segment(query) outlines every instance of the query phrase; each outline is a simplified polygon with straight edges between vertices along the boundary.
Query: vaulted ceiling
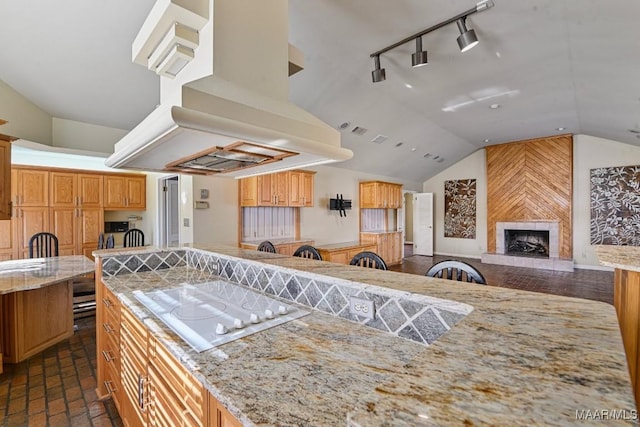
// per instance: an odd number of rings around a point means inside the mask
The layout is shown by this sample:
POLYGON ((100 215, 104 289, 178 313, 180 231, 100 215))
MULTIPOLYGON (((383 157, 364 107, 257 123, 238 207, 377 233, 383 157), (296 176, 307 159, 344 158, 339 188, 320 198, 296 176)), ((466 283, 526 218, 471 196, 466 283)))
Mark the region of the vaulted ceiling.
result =
MULTIPOLYGON (((473 1, 399 0, 290 0, 290 41, 305 53, 305 70, 289 78, 291 100, 342 131, 342 145, 354 151, 354 159, 335 165, 420 183, 483 146, 562 133, 586 134, 640 146, 640 24, 640 2, 629 0, 496 0, 493 8, 470 16, 466 24, 477 32, 481 44, 461 55, 455 40, 459 33, 453 24, 423 36, 423 48, 428 51, 429 65, 415 69, 409 65, 416 45, 409 43, 380 56, 388 78, 383 82, 372 84, 370 53, 475 6, 473 1), (351 132, 356 126, 367 130, 362 136, 351 132), (380 143, 370 142, 380 134, 388 138, 380 143)), ((131 61, 131 45, 154 0, 116 0, 104 1, 66 0, 62 2, 32 0, 0 2, 2 49, 0 51, 0 79, 55 117, 130 130, 159 103, 159 81, 156 75, 131 61)))

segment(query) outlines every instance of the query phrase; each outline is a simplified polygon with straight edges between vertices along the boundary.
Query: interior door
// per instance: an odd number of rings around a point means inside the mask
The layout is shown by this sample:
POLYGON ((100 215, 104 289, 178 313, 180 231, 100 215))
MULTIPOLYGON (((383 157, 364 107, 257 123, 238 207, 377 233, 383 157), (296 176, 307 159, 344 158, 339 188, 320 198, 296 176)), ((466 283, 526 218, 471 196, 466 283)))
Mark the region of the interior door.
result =
POLYGON ((179 217, 179 188, 178 177, 173 177, 176 179, 171 179, 167 181, 168 187, 167 216, 167 226, 168 246, 177 246, 179 243, 179 234, 180 230, 179 217))
POLYGON ((433 193, 417 193, 414 195, 413 218, 413 240, 414 244, 413 253, 417 255, 433 256, 433 193))
POLYGON ((406 209, 404 196, 402 193, 401 199, 399 204, 399 208, 396 212, 397 217, 396 219, 397 231, 401 233, 400 236, 400 259, 404 259, 405 224, 405 211, 406 209))

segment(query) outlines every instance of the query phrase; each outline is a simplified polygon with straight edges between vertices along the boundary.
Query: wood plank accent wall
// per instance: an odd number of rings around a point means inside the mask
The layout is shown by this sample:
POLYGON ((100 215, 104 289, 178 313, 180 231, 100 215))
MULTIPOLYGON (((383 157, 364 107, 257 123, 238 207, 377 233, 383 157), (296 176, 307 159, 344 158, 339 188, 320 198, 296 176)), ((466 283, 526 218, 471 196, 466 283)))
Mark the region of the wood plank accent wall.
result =
POLYGON ((487 244, 489 253, 496 253, 496 222, 548 220, 560 220, 560 258, 572 259, 572 187, 573 165, 572 135, 563 135, 516 142, 486 147, 488 196, 487 205, 487 244))

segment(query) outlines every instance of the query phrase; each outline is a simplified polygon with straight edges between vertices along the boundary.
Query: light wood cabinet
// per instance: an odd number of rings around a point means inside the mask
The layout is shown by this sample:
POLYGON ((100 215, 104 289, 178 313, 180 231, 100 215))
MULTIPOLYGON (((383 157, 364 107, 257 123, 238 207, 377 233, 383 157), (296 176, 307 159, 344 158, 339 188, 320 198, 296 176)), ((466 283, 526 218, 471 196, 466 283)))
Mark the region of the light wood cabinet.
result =
POLYGON ((122 410, 121 417, 125 426, 147 426, 147 410, 150 403, 148 392, 148 331, 129 310, 122 305, 120 315, 120 379, 122 390, 122 400, 121 404, 122 410))
POLYGON ((76 173, 68 172, 61 172, 53 171, 49 173, 50 183, 50 194, 49 198, 51 207, 75 207, 79 205, 78 194, 78 178, 76 173))
POLYGON ((330 249, 317 248, 322 257, 323 261, 326 261, 348 265, 353 257, 360 252, 365 251, 377 252, 377 245, 369 243, 362 243, 359 245, 350 245, 346 247, 340 248, 335 247, 330 249))
POLYGON ((79 206, 86 208, 103 208, 103 181, 104 177, 102 175, 92 174, 86 174, 80 173, 77 175, 78 181, 78 186, 79 206))
POLYGON ((16 176, 16 183, 15 187, 16 191, 14 195, 14 205, 22 207, 36 207, 49 206, 49 171, 29 169, 17 169, 16 176))
POLYGON ((109 175, 103 177, 104 189, 104 208, 113 210, 117 209, 124 210, 142 210, 146 209, 146 175, 137 176, 109 175))
POLYGON ((96 325, 97 371, 97 394, 100 399, 111 397, 118 410, 122 415, 122 390, 120 376, 121 365, 120 360, 120 305, 118 299, 104 286, 99 283, 101 272, 96 271, 96 308, 96 325))
POLYGON ((374 243, 377 249, 374 251, 380 256, 381 256, 387 265, 394 265, 402 262, 402 232, 392 232, 372 233, 360 232, 360 239, 362 243, 374 243))
POLYGON ((17 255, 15 252, 14 238, 14 233, 13 218, 8 220, 0 220, 0 261, 4 261, 8 260, 17 259, 17 255))
POLYGON ((11 142, 0 137, 0 178, 2 181, 0 184, 0 220, 7 220, 11 218, 12 212, 11 187, 12 176, 11 173, 11 142))
POLYGON ((289 206, 300 207, 312 207, 314 202, 314 172, 302 171, 289 171, 289 206))
POLYGON ((241 179, 239 185, 240 203, 240 207, 268 206, 291 207, 308 207, 313 206, 314 172, 308 171, 289 171, 263 175, 241 179))
POLYGON ((59 255, 64 256, 77 254, 78 242, 77 224, 78 220, 78 209, 73 207, 69 208, 63 207, 65 208, 50 208, 49 217, 50 215, 50 231, 58 237, 59 251, 59 255))
POLYGON ((222 426, 239 427, 243 425, 229 413, 205 388, 162 344, 156 337, 152 336, 142 322, 129 310, 120 304, 116 296, 100 281, 101 268, 98 264, 96 271, 97 309, 96 313, 97 381, 97 394, 100 399, 112 397, 125 426, 144 426, 148 425, 214 427, 222 426))
POLYGON ((12 293, 0 296, 1 310, 4 318, 2 335, 3 339, 2 350, 4 361, 11 363, 18 363, 73 335, 72 290, 72 281, 65 281, 56 284, 37 289, 12 293))
POLYGON ((30 239, 34 234, 45 231, 50 231, 49 209, 47 206, 37 207, 16 207, 14 222, 16 237, 15 241, 16 245, 16 259, 20 259, 29 258, 28 245, 30 239))
POLYGON ((384 208, 397 209, 402 207, 402 185, 377 181, 372 181, 368 182, 362 182, 360 185, 360 208, 384 208))

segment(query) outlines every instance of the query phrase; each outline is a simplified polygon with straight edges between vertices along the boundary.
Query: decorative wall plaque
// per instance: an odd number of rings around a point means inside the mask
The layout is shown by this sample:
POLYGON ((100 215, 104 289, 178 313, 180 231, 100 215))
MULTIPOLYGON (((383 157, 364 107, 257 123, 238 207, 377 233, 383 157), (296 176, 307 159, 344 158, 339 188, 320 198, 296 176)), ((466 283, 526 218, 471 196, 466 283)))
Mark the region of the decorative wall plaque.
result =
POLYGON ((466 179, 464 180, 457 180, 445 181, 445 198, 444 237, 476 239, 476 179, 466 179))

